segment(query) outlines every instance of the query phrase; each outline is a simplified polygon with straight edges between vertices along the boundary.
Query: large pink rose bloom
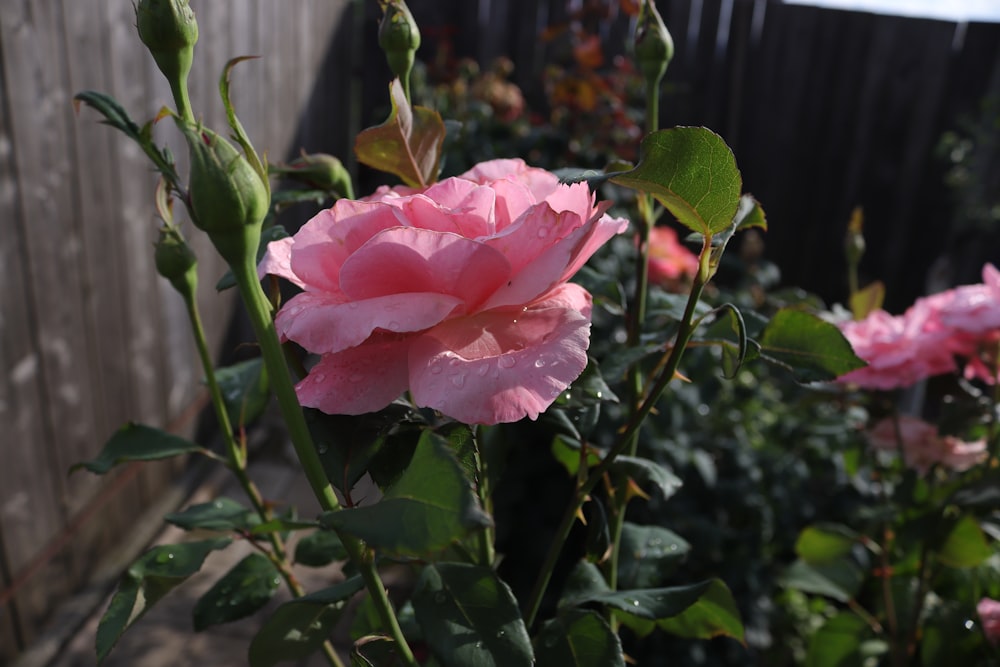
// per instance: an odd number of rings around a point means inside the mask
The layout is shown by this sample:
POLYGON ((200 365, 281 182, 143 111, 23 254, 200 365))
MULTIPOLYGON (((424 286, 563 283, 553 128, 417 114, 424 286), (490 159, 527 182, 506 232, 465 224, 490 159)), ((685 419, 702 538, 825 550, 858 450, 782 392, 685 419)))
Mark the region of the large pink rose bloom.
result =
POLYGON ((296 388, 301 404, 334 414, 358 414, 382 409, 408 389, 416 405, 433 408, 464 423, 497 423, 537 417, 586 368, 592 297, 582 288, 567 281, 603 243, 626 228, 627 221, 606 216, 607 203, 596 204, 586 184, 563 185, 549 172, 527 167, 520 159, 485 162, 462 175, 442 181, 422 191, 383 188, 366 201, 341 200, 309 221, 292 237, 271 243, 260 270, 283 277, 304 288, 279 311, 275 323, 280 334, 321 357, 296 388))
POLYGON ((860 358, 867 362, 868 366, 841 376, 838 381, 857 385, 864 388, 885 390, 909 386, 930 376, 954 371, 956 367, 951 348, 948 344, 949 332, 939 330, 929 322, 934 312, 923 307, 912 307, 904 316, 895 317, 881 310, 873 311, 864 320, 844 322, 840 325, 842 332, 860 358))

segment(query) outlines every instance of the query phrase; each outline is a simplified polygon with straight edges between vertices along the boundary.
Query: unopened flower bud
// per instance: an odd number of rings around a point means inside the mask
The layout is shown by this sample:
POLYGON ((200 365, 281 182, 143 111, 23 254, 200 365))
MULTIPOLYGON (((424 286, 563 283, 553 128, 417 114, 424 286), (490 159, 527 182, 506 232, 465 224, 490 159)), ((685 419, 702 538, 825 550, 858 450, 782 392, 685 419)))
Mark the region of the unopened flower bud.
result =
POLYGON ((188 0, 140 0, 136 9, 137 15, 137 26, 140 38, 149 50, 160 70, 173 87, 177 81, 186 80, 191 67, 194 47, 198 39, 198 28, 194 12, 189 6, 188 0))
POLYGON ((863 210, 859 207, 853 210, 849 223, 845 241, 845 252, 847 261, 849 266, 857 266, 865 252, 866 248, 866 244, 863 232, 863 210))
POLYGON ((236 247, 245 243, 243 233, 250 227, 258 232, 270 205, 268 187, 244 156, 226 140, 207 128, 185 125, 183 129, 188 143, 190 155, 190 175, 189 194, 195 224, 209 235, 218 250, 229 263, 245 252, 256 252, 256 247, 249 248, 236 247))
POLYGON ((403 82, 405 87, 414 63, 416 52, 421 42, 419 30, 412 14, 403 0, 385 0, 382 4, 383 16, 379 26, 378 41, 380 47, 386 55, 390 70, 403 82))
POLYGON ((286 165, 272 168, 274 172, 318 190, 332 191, 343 197, 353 198, 353 188, 350 175, 340 160, 335 156, 323 153, 307 154, 303 153, 300 157, 293 160, 286 165))
POLYGON ((648 84, 657 85, 664 74, 668 65, 674 54, 674 46, 672 38, 656 8, 654 0, 643 0, 638 19, 635 35, 635 52, 638 68, 648 84))
POLYGON ((186 298, 194 295, 197 280, 196 263, 196 257, 175 226, 165 226, 160 229, 159 237, 154 246, 154 257, 156 269, 159 274, 171 282, 175 289, 186 298))

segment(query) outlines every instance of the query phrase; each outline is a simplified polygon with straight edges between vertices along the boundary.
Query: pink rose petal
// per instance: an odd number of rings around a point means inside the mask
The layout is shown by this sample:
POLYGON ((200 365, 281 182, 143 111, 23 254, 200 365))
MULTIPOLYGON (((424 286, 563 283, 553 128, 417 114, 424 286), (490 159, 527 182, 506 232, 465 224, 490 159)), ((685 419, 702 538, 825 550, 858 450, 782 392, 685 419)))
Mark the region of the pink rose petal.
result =
POLYGON ((416 404, 432 407, 465 423, 498 423, 516 421, 526 416, 535 420, 586 367, 589 342, 590 296, 581 287, 568 284, 558 288, 550 299, 534 304, 519 312, 488 312, 446 322, 418 337, 413 344, 410 357, 410 388, 416 404))
POLYGON ((305 284, 291 269, 290 259, 293 242, 293 238, 287 237, 273 241, 269 244, 262 259, 258 266, 258 276, 262 279, 267 275, 274 275, 288 280, 300 288, 304 288, 305 284))
POLYGON ((396 341, 388 340, 371 342, 337 353, 323 355, 320 360, 296 387, 297 395, 302 406, 315 408, 330 414, 361 414, 378 410, 386 406, 401 395, 408 387, 408 374, 407 361, 409 342, 405 340, 396 341))

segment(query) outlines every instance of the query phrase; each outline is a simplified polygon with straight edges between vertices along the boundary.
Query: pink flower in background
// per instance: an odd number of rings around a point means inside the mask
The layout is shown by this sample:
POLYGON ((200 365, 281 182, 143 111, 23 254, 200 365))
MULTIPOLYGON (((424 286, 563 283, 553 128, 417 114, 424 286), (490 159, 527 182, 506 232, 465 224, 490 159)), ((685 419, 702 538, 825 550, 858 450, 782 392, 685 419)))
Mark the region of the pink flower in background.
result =
POLYGON ((985 264, 982 271, 983 283, 958 287, 946 292, 949 297, 940 304, 940 319, 943 324, 956 330, 973 335, 981 335, 1000 330, 1000 272, 991 264, 985 264))
POLYGON ((885 451, 896 451, 902 449, 905 464, 924 475, 934 464, 955 471, 964 471, 985 460, 987 455, 985 439, 971 442, 965 442, 953 436, 940 436, 937 427, 916 417, 904 415, 895 420, 891 418, 882 419, 869 431, 868 438, 872 447, 885 451))
POLYGON ((497 423, 537 417, 586 367, 592 297, 582 288, 567 281, 605 241, 624 230, 628 222, 606 216, 607 203, 597 204, 585 184, 562 185, 552 173, 527 167, 521 160, 498 160, 480 164, 461 176, 440 181, 421 192, 406 188, 382 188, 367 201, 341 200, 309 221, 292 237, 271 243, 259 270, 286 278, 304 289, 282 308, 275 319, 279 334, 321 357, 296 388, 301 404, 335 414, 358 414, 383 408, 408 389, 416 405, 430 407, 466 423, 497 423))
POLYGON ((882 310, 873 311, 864 320, 843 322, 840 326, 842 332, 854 349, 856 355, 868 363, 867 367, 855 370, 838 378, 839 382, 855 384, 864 388, 884 390, 909 386, 930 376, 954 371, 956 366, 952 352, 946 344, 948 332, 926 327, 930 313, 919 309, 905 316, 894 317, 882 310))
POLYGON ((651 228, 649 238, 649 279, 651 283, 666 287, 683 278, 695 276, 698 269, 698 257, 679 242, 677 233, 673 228, 659 226, 651 228))
POLYGON ((984 635, 989 642, 996 644, 1000 641, 1000 602, 989 598, 982 598, 977 605, 977 612, 981 621, 984 635))

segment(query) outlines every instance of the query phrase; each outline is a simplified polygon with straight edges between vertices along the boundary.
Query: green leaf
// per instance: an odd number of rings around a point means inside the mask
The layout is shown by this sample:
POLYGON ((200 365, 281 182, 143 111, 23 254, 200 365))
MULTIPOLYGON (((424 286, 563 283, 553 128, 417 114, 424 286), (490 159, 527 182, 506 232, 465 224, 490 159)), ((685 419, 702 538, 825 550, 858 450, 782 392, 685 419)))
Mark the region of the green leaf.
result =
POLYGON ((227 537, 209 540, 157 546, 146 552, 128 568, 98 626, 95 645, 98 663, 103 662, 124 632, 143 616, 154 604, 189 577, 199 571, 206 557, 211 551, 224 548, 232 542, 227 537))
POLYGON ((977 566, 991 556, 993 552, 983 532, 975 518, 970 515, 963 516, 950 532, 938 552, 938 557, 941 562, 950 567, 957 568, 969 568, 977 566))
POLYGON ((250 616, 266 605, 272 597, 280 584, 280 575, 274 564, 264 555, 257 553, 251 553, 243 559, 219 580, 198 600, 193 611, 194 630, 199 631, 211 626, 230 622, 250 616))
POLYGON ((152 122, 147 123, 141 128, 132 120, 124 108, 113 98, 105 94, 94 91, 84 91, 74 96, 74 105, 78 112, 81 101, 102 114, 105 118, 101 122, 117 129, 136 142, 172 186, 177 188, 180 184, 180 180, 176 172, 174 161, 168 149, 160 149, 151 140, 152 122))
POLYGON ((301 520, 289 517, 279 517, 254 526, 250 530, 250 535, 263 535, 271 533, 286 533, 294 530, 309 529, 320 527, 318 521, 312 520, 301 520))
POLYGON ((619 584, 620 588, 637 589, 660 586, 666 578, 670 576, 676 566, 690 551, 690 544, 674 532, 662 527, 653 525, 641 525, 625 522, 623 526, 620 548, 619 575, 619 584))
POLYGON ((270 667, 284 661, 303 659, 317 651, 330 636, 331 630, 339 619, 350 597, 363 588, 364 583, 359 575, 330 587, 290 601, 280 606, 255 635, 249 646, 249 667, 270 667))
POLYGON ((405 97, 401 83, 396 78, 390 85, 391 114, 384 124, 361 131, 355 140, 355 152, 360 163, 399 176, 407 186, 426 188, 435 181, 439 170, 441 149, 446 132, 445 126, 439 114, 433 110, 417 106, 411 108, 405 97))
MULTIPOLYGON (((552 442, 551 449, 553 456, 567 471, 570 476, 576 476, 581 460, 581 446, 578 441, 572 442, 561 437, 555 437, 552 442)), ((586 450, 586 464, 589 468, 600 463, 602 457, 599 452, 595 448, 588 446, 586 450)))
POLYGON ((611 554, 611 542, 610 531, 606 511, 600 498, 592 497, 583 505, 582 510, 586 519, 587 534, 585 542, 585 555, 588 560, 597 563, 604 562, 611 554))
POLYGON ((427 431, 422 436, 408 467, 394 484, 387 489, 383 498, 376 504, 326 513, 321 516, 321 523, 359 538, 386 555, 402 557, 434 555, 474 530, 491 525, 491 519, 481 508, 475 493, 445 441, 434 433, 427 431))
POLYGON ((702 340, 718 345, 722 353, 723 374, 726 379, 733 379, 747 360, 755 358, 759 352, 755 344, 752 348, 747 334, 747 329, 742 314, 734 304, 726 303, 716 309, 716 314, 720 315, 708 328, 706 335, 702 340))
POLYGON ((843 612, 831 618, 810 638, 806 658, 806 667, 843 667, 847 665, 861 665, 863 662, 860 650, 864 638, 870 634, 870 630, 863 620, 853 613, 843 612))
POLYGON ((422 572, 412 599, 414 610, 425 639, 436 657, 444 667, 528 667, 535 664, 530 640, 515 599, 507 586, 491 568, 455 563, 427 565, 422 572))
POLYGON ((605 381, 595 360, 588 358, 588 363, 583 372, 558 399, 558 404, 570 408, 576 408, 595 405, 605 402, 619 402, 617 395, 613 392, 605 381))
POLYGON ((841 602, 847 602, 857 594, 864 580, 864 572, 855 561, 847 556, 835 560, 816 563, 809 563, 800 559, 791 564, 780 579, 782 585, 808 593, 823 595, 841 602))
POLYGON ((796 554, 807 563, 816 564, 836 560, 848 555, 855 545, 859 543, 860 537, 856 532, 845 526, 837 524, 820 524, 805 528, 800 534, 795 545, 796 554))
POLYGON ((255 512, 236 501, 226 497, 221 497, 212 501, 191 506, 182 511, 165 515, 164 520, 187 531, 195 530, 228 531, 247 530, 260 523, 259 517, 255 512))
POLYGON ((572 570, 563 586, 561 598, 559 602, 559 610, 566 610, 584 604, 594 596, 599 596, 611 591, 600 569, 594 564, 585 560, 580 560, 572 570))
POLYGON ((614 461, 611 467, 612 471, 631 477, 643 488, 656 487, 664 499, 673 496, 682 485, 682 481, 666 466, 646 458, 626 456, 619 456, 614 461))
POLYGON ((230 98, 230 78, 231 72, 235 65, 246 60, 254 59, 259 56, 240 56, 231 59, 226 63, 219 82, 219 92, 225 108, 228 123, 232 131, 232 136, 240 145, 244 152, 246 158, 265 186, 269 196, 270 192, 270 184, 267 166, 258 156, 252 145, 248 136, 238 118, 230 98))
POLYGON ((866 318, 871 312, 881 309, 884 301, 885 293, 885 285, 880 281, 876 281, 850 295, 849 302, 851 312, 855 320, 861 320, 866 318))
POLYGON ((75 464, 70 469, 71 473, 83 467, 96 474, 105 474, 117 465, 128 462, 160 460, 190 453, 207 453, 204 448, 188 440, 155 428, 130 422, 118 430, 105 445, 96 458, 90 461, 75 464))
POLYGON ((721 580, 713 579, 691 585, 661 588, 610 591, 587 595, 581 601, 602 604, 613 608, 624 623, 641 635, 646 634, 656 627, 676 635, 689 638, 709 638, 719 636, 728 636, 742 641, 744 633, 738 610, 730 592, 721 580))
POLYGON ((219 385, 231 424, 235 427, 249 424, 262 414, 268 403, 270 396, 270 389, 266 371, 261 356, 216 370, 216 379, 219 385))
POLYGON ((732 152, 720 136, 704 128, 692 127, 677 127, 652 133, 643 140, 640 148, 641 158, 635 169, 612 178, 612 182, 651 194, 670 211, 683 224, 691 230, 707 236, 723 230, 730 226, 737 212, 742 184, 742 180, 732 152))
POLYGON ((762 357, 792 371, 798 380, 804 382, 829 381, 867 364, 855 355, 850 344, 836 326, 809 313, 792 308, 785 308, 776 313, 764 329, 759 340, 762 357))
POLYGON ((318 530, 306 536, 297 543, 295 551, 295 563, 311 567, 322 567, 337 561, 346 560, 348 556, 347 552, 337 535, 333 531, 325 530, 318 530))
POLYGON ((565 667, 625 667, 625 662, 621 644, 617 635, 600 615, 592 611, 582 610, 571 610, 545 623, 533 643, 537 664, 565 667))

